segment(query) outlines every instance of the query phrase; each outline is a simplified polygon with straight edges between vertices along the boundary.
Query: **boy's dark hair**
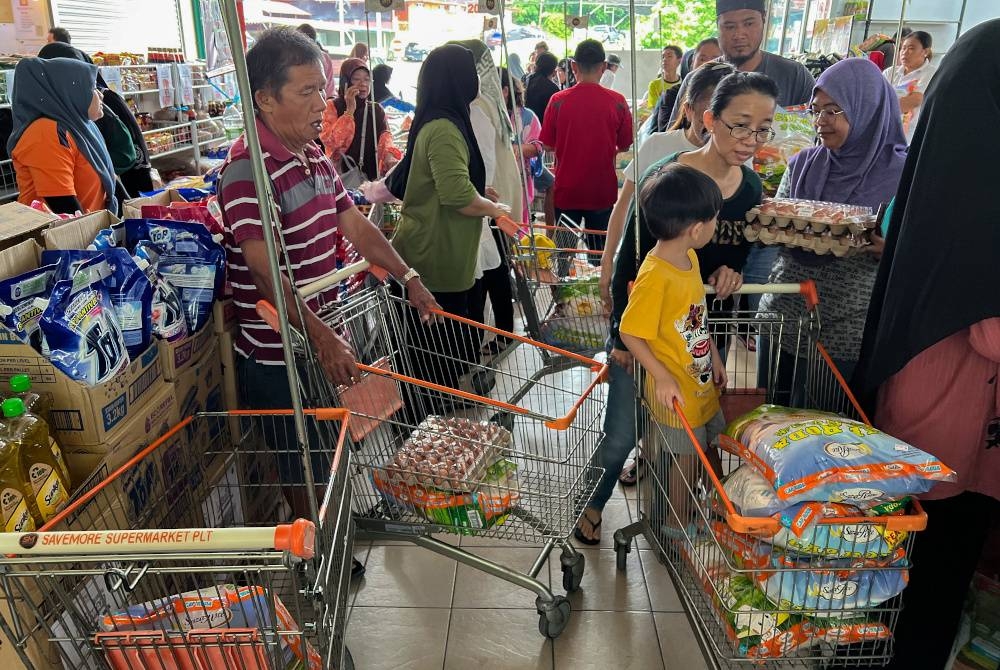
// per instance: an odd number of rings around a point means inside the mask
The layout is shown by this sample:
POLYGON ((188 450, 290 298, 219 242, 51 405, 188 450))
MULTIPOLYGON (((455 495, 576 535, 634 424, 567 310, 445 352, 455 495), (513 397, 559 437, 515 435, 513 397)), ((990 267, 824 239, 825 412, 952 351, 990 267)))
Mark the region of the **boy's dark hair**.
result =
POLYGON ((676 56, 679 59, 683 58, 683 52, 679 46, 673 45, 669 45, 664 47, 664 51, 669 50, 673 52, 676 56))
POLYGON ((779 91, 777 84, 769 77, 761 73, 737 71, 723 78, 718 84, 709 105, 709 109, 715 117, 719 118, 722 112, 727 109, 734 98, 740 95, 756 93, 770 97, 777 100, 779 91))
POLYGON ((638 202, 644 222, 651 234, 658 240, 669 240, 677 238, 686 230, 697 223, 710 221, 717 216, 723 205, 722 193, 716 183, 708 176, 694 168, 675 162, 663 166, 644 180, 640 190, 638 202))
POLYGON ((304 23, 295 28, 300 32, 308 37, 313 40, 317 40, 317 33, 314 27, 307 23, 304 23))
POLYGON ((261 91, 271 92, 279 101, 281 88, 287 81, 289 68, 296 66, 319 62, 321 58, 321 50, 317 43, 301 32, 291 27, 276 27, 265 30, 246 54, 246 59, 250 84, 256 106, 256 92, 261 91))
POLYGON ((576 62, 581 72, 588 73, 592 72, 599 66, 606 62, 606 54, 603 45, 598 41, 594 39, 585 39, 578 44, 574 52, 573 61, 576 62))
POLYGON ((55 41, 71 44, 71 35, 67 29, 60 27, 53 27, 47 32, 52 35, 55 41))

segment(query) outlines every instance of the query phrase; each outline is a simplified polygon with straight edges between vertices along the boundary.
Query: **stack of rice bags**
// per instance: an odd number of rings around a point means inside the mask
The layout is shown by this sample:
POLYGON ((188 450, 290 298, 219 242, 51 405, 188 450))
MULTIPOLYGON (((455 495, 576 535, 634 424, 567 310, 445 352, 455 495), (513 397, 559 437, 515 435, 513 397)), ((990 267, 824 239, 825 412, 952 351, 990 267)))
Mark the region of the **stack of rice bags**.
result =
POLYGON ((898 595, 906 585, 909 567, 904 544, 906 533, 887 530, 882 523, 857 523, 858 518, 905 514, 910 496, 928 492, 938 481, 954 481, 956 473, 931 455, 862 423, 829 413, 764 405, 733 421, 719 440, 719 447, 740 457, 745 463, 726 478, 722 486, 740 514, 746 517, 773 517, 781 527, 775 535, 764 538, 741 535, 717 522, 712 533, 742 572, 730 574, 720 568, 715 576, 725 585, 716 596, 722 612, 747 656, 776 657, 825 641, 834 645, 888 638, 889 631, 871 611, 898 595), (843 524, 818 521, 843 518, 843 524))

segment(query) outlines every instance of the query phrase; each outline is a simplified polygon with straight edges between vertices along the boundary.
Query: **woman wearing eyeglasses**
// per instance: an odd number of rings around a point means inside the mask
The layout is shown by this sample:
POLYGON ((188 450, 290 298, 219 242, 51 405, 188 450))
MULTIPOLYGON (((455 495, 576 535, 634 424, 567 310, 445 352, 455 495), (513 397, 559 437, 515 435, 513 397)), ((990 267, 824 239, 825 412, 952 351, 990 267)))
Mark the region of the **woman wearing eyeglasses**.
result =
MULTIPOLYGON (((761 202, 762 185, 755 173, 744 165, 760 145, 773 137, 772 125, 778 92, 777 85, 767 75, 751 72, 737 72, 724 77, 716 88, 703 118, 707 140, 703 146, 692 151, 673 153, 650 166, 635 188, 638 193, 647 177, 673 161, 693 167, 712 178, 722 191, 724 201, 712 241, 697 251, 702 279, 716 288, 719 297, 727 298, 742 285, 741 272, 751 248, 743 233, 747 212, 761 202)), ((628 301, 628 286, 636 278, 640 261, 657 242, 643 223, 636 224, 636 216, 629 215, 626 220, 612 279, 611 360, 610 381, 604 425, 605 436, 600 446, 600 460, 605 472, 594 496, 575 532, 576 539, 586 544, 599 544, 602 511, 629 452, 634 446, 636 399, 631 369, 632 357, 618 335, 618 326, 628 301), (636 233, 640 242, 636 254, 636 233)))
MULTIPOLYGON (((823 73, 817 82, 811 103, 811 111, 820 145, 803 151, 792 158, 776 196, 867 206, 876 211, 894 198, 906 158, 906 140, 897 96, 876 65, 866 59, 852 58, 837 63, 823 73)), ((861 340, 880 255, 885 242, 878 236, 866 252, 840 259, 831 255, 820 256, 808 250, 782 248, 771 274, 771 282, 800 282, 811 278, 818 286, 822 324, 822 342, 845 378, 850 380, 859 356, 861 340)), ((767 294, 762 299, 758 314, 779 313, 792 322, 804 313, 804 304, 800 296, 767 294)), ((797 345, 794 334, 786 332, 781 343, 782 356, 793 357, 797 345)), ((790 359, 780 370, 791 373, 792 367, 790 359)), ((789 381, 777 383, 780 390, 787 390, 789 381)))

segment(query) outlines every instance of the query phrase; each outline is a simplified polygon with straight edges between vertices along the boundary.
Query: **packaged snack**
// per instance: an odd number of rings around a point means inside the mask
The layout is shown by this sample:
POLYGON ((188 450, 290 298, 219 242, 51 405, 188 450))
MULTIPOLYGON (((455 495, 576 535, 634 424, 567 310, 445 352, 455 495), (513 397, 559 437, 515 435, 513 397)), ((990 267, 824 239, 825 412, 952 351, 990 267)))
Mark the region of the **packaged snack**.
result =
POLYGON ((81 263, 74 279, 56 282, 40 322, 50 360, 69 377, 93 385, 103 383, 125 368, 130 360, 110 296, 103 280, 111 274, 107 262, 101 257, 81 263))
POLYGON ((44 307, 35 300, 39 298, 48 298, 55 284, 58 268, 55 264, 44 266, 18 276, 0 281, 0 320, 11 333, 36 349, 41 350, 41 335, 39 324, 44 307))
POLYGON ((211 316, 214 301, 222 296, 225 279, 225 252, 218 240, 202 224, 183 221, 131 219, 125 221, 126 243, 132 249, 142 241, 150 241, 162 250, 158 268, 159 274, 178 291, 183 306, 189 332, 199 331, 211 316))
POLYGON ((187 337, 188 329, 183 306, 179 297, 174 289, 158 272, 159 253, 154 244, 141 242, 136 245, 135 261, 137 266, 144 271, 153 288, 151 307, 152 330, 155 335, 168 341, 175 341, 187 337))
POLYGON ((150 346, 152 339, 151 321, 153 288, 147 276, 138 266, 130 254, 123 248, 113 247, 102 251, 82 250, 45 250, 41 257, 44 264, 58 264, 57 281, 73 279, 81 263, 100 257, 106 260, 110 269, 110 275, 103 280, 110 294, 130 358, 135 358, 150 346))
POLYGON ((956 473, 933 456, 862 423, 828 413, 769 405, 763 405, 730 423, 719 439, 720 447, 743 458, 771 484, 779 500, 789 505, 809 501, 849 503, 864 509, 905 496, 928 492, 937 481, 955 481, 956 473))
MULTIPOLYGON (((157 630, 178 631, 257 628, 266 630, 273 627, 286 631, 301 630, 278 596, 274 594, 274 619, 272 620, 271 597, 264 588, 257 586, 239 586, 228 584, 174 595, 132 606, 102 617, 98 623, 102 631, 140 631, 157 630)), ((323 667, 322 659, 309 642, 299 635, 282 635, 281 640, 283 668, 290 670, 296 669, 319 670, 323 667)))
POLYGON ((787 656, 797 649, 811 644, 814 624, 802 618, 778 611, 763 593, 745 575, 733 573, 718 580, 718 599, 719 613, 727 625, 741 655, 751 658, 771 658, 787 656))

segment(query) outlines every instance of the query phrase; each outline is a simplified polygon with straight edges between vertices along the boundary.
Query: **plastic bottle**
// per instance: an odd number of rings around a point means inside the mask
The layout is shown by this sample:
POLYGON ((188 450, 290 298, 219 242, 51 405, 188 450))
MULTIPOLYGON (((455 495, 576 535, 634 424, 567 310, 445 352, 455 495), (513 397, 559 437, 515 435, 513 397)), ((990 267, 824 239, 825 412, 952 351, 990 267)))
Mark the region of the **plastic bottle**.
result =
POLYGON ((38 525, 28 504, 30 496, 29 490, 22 475, 17 449, 14 445, 4 441, 0 441, 0 520, 3 532, 31 532, 37 529, 38 525))
POLYGON ((244 119, 238 96, 227 106, 222 116, 222 120, 227 140, 233 140, 239 137, 244 131, 244 119))
MULTIPOLYGON (((17 397, 23 401, 26 412, 36 415, 44 421, 49 431, 50 438, 52 438, 51 401, 50 396, 37 393, 31 390, 31 381, 28 374, 18 374, 11 377, 10 382, 10 388, 12 392, 9 397, 17 397)), ((49 440, 51 450, 67 483, 71 485, 71 477, 60 447, 54 439, 49 440)))
POLYGON ((29 492, 28 505, 39 524, 45 523, 59 512, 69 500, 69 483, 64 477, 50 447, 48 428, 45 422, 35 415, 25 411, 24 402, 19 398, 9 398, 0 405, 5 419, 0 439, 17 450, 22 480, 29 492))

